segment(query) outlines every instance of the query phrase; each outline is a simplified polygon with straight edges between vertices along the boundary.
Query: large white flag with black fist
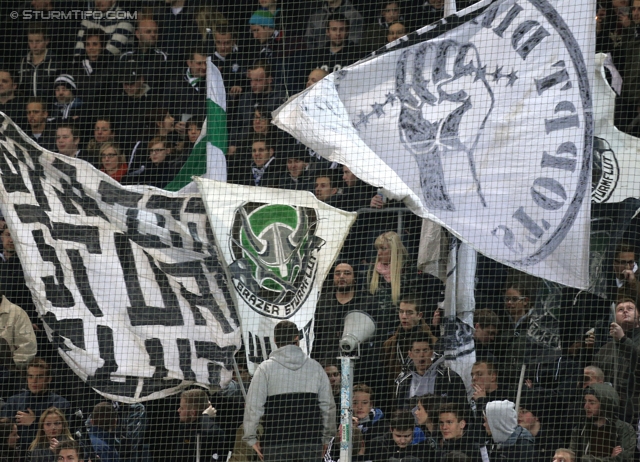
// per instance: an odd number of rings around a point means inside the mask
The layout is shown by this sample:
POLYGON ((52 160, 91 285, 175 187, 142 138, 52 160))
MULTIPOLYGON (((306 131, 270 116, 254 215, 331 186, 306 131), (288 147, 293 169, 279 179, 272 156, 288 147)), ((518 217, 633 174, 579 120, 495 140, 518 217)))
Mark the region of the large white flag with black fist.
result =
POLYGON ((587 2, 578 16, 573 2, 542 0, 500 0, 490 3, 484 1, 389 45, 369 58, 336 72, 290 100, 274 113, 274 123, 328 159, 347 165, 360 179, 384 189, 389 196, 403 200, 416 213, 437 222, 482 253, 515 268, 567 285, 584 289, 588 284, 588 265, 591 169, 594 124, 590 81, 593 75, 595 21, 584 20, 595 16, 595 2, 587 2))
POLYGON ((144 186, 125 188, 84 161, 46 151, 33 142, 0 112, 0 206, 8 225, 25 274, 25 278, 50 339, 69 366, 84 380, 105 397, 129 403, 164 397, 192 384, 214 389, 226 386, 233 374, 233 356, 240 346, 240 326, 231 292, 201 197, 197 195, 178 194, 144 186))

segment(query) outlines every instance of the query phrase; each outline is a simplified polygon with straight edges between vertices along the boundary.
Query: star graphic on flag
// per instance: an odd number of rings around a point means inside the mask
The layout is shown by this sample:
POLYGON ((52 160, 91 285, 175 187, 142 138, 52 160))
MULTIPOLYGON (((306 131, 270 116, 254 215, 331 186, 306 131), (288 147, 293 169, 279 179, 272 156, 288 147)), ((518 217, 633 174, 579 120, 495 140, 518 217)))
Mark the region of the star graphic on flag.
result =
POLYGON ((354 128, 356 128, 356 129, 361 125, 367 126, 368 122, 369 122, 369 118, 371 114, 365 114, 362 110, 359 115, 358 114, 359 120, 354 124, 354 128))
POLYGON ((373 113, 377 115, 379 119, 382 115, 386 114, 385 113, 384 110, 384 104, 376 103, 375 102, 372 106, 373 110, 373 113))
POLYGON ((397 98, 396 95, 392 93, 388 93, 384 96, 386 96, 386 99, 385 104, 391 104, 392 107, 394 102, 397 98))

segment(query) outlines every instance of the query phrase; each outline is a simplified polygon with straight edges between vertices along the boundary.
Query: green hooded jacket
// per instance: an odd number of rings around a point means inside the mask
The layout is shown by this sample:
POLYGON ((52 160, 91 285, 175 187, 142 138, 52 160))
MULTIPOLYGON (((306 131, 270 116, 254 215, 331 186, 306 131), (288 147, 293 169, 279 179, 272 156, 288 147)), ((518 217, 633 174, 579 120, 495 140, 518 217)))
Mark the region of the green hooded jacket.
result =
POLYGON ((633 427, 617 418, 619 405, 619 398, 617 393, 609 384, 593 384, 585 390, 585 395, 590 394, 595 396, 600 403, 600 415, 608 420, 603 427, 596 427, 592 420, 587 419, 585 423, 576 427, 572 432, 570 447, 576 454, 579 462, 629 462, 633 461, 637 436, 633 427), (622 452, 615 456, 602 457, 593 455, 592 448, 592 433, 597 431, 604 433, 608 431, 613 438, 615 434, 615 442, 611 446, 611 453, 616 446, 622 447, 622 452))

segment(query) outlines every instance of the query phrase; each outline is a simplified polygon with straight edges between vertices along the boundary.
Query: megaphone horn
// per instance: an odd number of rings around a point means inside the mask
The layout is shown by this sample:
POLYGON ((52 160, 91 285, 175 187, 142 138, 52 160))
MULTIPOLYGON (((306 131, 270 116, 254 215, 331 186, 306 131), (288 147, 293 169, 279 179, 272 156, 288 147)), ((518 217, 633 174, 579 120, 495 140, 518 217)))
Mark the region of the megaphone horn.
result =
POLYGON ((363 311, 351 311, 346 316, 344 322, 344 328, 342 337, 339 343, 342 352, 349 353, 357 349, 358 345, 364 342, 373 336, 376 329, 376 325, 374 319, 368 314, 363 311))

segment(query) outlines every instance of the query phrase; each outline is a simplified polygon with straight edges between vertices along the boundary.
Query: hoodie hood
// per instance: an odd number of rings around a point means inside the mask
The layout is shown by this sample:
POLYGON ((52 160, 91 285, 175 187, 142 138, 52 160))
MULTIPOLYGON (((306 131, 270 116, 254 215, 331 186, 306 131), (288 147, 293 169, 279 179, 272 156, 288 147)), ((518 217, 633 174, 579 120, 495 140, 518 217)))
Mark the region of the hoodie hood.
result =
POLYGON ((269 358, 289 369, 295 371, 301 368, 309 359, 309 358, 302 350, 299 346, 293 345, 287 345, 273 351, 270 355, 269 358))
POLYGON ((498 444, 505 443, 517 428, 517 414, 514 403, 510 401, 505 400, 503 401, 491 401, 486 404, 485 413, 489 427, 491 431, 493 441, 498 444))
POLYGON ((600 403, 600 410, 601 416, 609 420, 613 419, 617 416, 619 407, 619 396, 615 389, 610 385, 602 383, 595 383, 586 388, 584 392, 584 396, 590 394, 595 396, 600 403))

